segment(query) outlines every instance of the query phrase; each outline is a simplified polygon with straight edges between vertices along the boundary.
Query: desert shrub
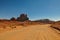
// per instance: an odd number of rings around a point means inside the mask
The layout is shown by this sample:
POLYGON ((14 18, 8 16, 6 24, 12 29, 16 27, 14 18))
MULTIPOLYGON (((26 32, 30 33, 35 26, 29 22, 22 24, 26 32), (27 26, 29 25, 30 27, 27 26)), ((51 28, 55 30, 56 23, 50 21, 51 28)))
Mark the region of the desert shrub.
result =
POLYGON ((13 29, 14 28, 16 28, 16 26, 12 25, 8 26, 13 29))

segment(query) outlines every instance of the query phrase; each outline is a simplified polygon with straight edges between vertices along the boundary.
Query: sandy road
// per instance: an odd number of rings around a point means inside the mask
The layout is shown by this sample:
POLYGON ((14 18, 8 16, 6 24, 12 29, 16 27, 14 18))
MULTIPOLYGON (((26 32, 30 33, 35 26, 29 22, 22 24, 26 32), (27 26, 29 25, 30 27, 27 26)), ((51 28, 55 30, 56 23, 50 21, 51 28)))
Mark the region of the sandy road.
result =
POLYGON ((60 40, 60 35, 48 26, 51 26, 48 24, 45 25, 34 25, 27 27, 22 28, 21 30, 13 31, 14 32, 10 31, 12 32, 8 32, 1 34, 0 35, 0 40, 60 40))

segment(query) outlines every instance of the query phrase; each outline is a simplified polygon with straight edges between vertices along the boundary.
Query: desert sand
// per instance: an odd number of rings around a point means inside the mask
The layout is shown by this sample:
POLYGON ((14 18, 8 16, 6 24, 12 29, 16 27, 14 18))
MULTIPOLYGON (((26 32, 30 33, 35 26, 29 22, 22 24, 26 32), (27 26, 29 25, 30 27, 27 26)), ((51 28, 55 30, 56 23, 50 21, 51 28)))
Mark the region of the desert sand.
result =
POLYGON ((54 29, 50 27, 50 24, 46 24, 42 25, 32 25, 25 27, 21 28, 20 30, 10 31, 2 33, 0 33, 0 40, 60 40, 60 31, 54 29), (58 32, 57 33, 57 31, 58 31, 58 32))

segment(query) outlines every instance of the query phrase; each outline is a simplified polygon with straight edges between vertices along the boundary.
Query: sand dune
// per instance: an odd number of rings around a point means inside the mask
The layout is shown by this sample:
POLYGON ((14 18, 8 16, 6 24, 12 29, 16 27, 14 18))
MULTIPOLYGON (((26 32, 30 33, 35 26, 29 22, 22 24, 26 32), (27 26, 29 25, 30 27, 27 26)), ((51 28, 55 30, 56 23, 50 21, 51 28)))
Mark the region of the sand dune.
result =
POLYGON ((60 34, 53 29, 49 27, 51 26, 48 24, 45 25, 33 25, 26 27, 22 28, 21 30, 11 31, 0 34, 0 40, 60 40, 60 34))

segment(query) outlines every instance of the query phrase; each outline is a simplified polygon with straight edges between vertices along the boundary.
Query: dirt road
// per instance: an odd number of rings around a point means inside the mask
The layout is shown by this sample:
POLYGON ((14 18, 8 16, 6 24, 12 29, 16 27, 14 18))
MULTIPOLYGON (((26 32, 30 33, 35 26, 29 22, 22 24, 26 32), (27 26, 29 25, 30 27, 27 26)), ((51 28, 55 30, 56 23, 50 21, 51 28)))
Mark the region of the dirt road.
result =
POLYGON ((60 40, 60 34, 57 33, 59 32, 57 32, 53 29, 49 27, 51 25, 47 24, 45 25, 34 25, 22 28, 21 30, 13 31, 8 32, 0 34, 0 40, 60 40))

